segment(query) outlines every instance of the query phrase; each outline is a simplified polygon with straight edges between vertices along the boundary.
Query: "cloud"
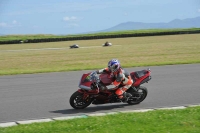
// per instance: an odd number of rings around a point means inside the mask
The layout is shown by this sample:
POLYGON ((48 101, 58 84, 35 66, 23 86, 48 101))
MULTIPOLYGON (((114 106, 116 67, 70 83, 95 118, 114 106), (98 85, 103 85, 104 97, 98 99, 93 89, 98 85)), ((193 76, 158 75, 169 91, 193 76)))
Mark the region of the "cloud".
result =
POLYGON ((13 20, 12 24, 17 24, 17 21, 15 20, 13 20))
POLYGON ((68 22, 71 21, 77 21, 78 20, 77 17, 71 16, 73 17, 64 17, 63 20, 68 22))
POLYGON ((21 24, 15 20, 14 20, 10 23, 0 22, 0 27, 3 28, 8 28, 17 27, 21 26, 21 24))
POLYGON ((7 27, 9 25, 7 23, 1 22, 0 23, 0 27, 7 27))

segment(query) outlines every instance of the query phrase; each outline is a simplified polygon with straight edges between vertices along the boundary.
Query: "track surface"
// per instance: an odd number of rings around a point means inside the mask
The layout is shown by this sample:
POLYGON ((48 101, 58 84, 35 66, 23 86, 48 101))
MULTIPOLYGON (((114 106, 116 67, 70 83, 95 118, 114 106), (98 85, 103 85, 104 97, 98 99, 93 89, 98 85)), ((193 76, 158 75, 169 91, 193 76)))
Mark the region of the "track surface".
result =
MULTIPOLYGON (((56 117, 61 116, 65 116, 78 115, 90 113, 96 113, 114 111, 118 111, 132 109, 142 109, 162 107, 168 107, 184 105, 195 104, 200 104, 200 64, 190 64, 186 65, 158 66, 151 66, 152 76, 152 80, 148 84, 144 84, 148 89, 149 93, 146 99, 141 103, 137 105, 130 106, 126 104, 122 103, 114 104, 95 105, 91 105, 87 108, 83 110, 73 110, 69 104, 69 99, 72 93, 78 89, 78 85, 80 78, 82 74, 89 71, 62 72, 56 73, 34 74, 30 74, 10 76, 0 76, 0 123, 5 122, 10 122, 14 121, 36 119, 56 117)), ((131 68, 125 69, 129 72, 145 69, 148 67, 139 67, 135 68, 131 68)))

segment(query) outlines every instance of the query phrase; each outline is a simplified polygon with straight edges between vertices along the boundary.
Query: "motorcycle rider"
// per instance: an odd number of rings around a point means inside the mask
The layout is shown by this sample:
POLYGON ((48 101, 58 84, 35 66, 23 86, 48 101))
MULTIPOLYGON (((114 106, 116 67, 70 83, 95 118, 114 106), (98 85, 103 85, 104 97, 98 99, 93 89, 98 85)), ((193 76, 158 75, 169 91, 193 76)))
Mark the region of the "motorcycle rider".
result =
POLYGON ((112 84, 117 88, 120 84, 124 86, 119 88, 115 91, 115 93, 118 97, 120 99, 124 102, 127 102, 128 100, 132 95, 130 93, 126 92, 125 91, 130 88, 133 82, 130 75, 121 67, 119 60, 115 59, 113 59, 108 62, 108 67, 103 69, 97 70, 97 74, 100 74, 106 72, 111 74, 111 75, 114 79, 113 83, 112 84))

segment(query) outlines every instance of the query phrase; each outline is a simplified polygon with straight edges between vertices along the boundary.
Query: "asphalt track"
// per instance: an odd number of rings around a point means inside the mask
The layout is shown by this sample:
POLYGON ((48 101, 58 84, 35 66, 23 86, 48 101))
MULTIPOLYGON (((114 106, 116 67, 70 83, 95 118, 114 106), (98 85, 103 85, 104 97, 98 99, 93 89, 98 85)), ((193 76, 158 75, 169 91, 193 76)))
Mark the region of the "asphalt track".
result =
MULTIPOLYGON (((87 108, 83 110, 74 110, 69 104, 69 99, 72 93, 78 89, 78 85, 81 75, 90 71, 61 72, 38 74, 28 74, 9 76, 0 76, 0 123, 16 121, 23 120, 38 119, 65 116, 71 116, 85 114, 127 110, 147 109, 163 107, 184 106, 182 105, 199 104, 200 102, 200 64, 188 64, 186 65, 179 65, 157 66, 153 66, 149 67, 152 72, 152 80, 148 84, 144 84, 148 89, 149 92, 147 98, 140 104, 131 106, 127 104, 123 103, 113 104, 95 105, 91 105, 87 108)), ((145 69, 148 67, 127 68, 126 70, 129 72, 145 69)))

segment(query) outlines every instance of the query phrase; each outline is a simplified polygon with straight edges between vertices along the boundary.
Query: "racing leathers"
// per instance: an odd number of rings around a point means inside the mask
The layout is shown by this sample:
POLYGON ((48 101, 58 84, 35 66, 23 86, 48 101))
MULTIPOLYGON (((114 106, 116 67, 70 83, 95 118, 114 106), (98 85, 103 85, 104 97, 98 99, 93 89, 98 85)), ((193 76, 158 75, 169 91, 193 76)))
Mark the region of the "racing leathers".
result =
POLYGON ((108 69, 110 68, 106 68, 98 70, 97 69, 97 74, 100 74, 106 72, 106 73, 110 73, 112 75, 110 76, 114 78, 114 80, 112 84, 116 87, 118 87, 121 83, 122 87, 118 88, 115 92, 115 93, 118 97, 120 99, 124 102, 125 102, 129 99, 128 98, 132 96, 130 93, 125 92, 126 90, 130 88, 133 83, 133 82, 130 75, 122 68, 120 66, 119 70, 115 71, 117 72, 112 72, 108 69))

